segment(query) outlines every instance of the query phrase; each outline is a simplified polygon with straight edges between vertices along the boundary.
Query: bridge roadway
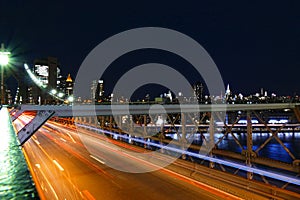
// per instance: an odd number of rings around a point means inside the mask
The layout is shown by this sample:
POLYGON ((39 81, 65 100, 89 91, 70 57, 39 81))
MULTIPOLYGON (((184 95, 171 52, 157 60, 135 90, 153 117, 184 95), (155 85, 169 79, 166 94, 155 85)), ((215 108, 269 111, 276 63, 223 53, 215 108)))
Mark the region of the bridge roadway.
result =
MULTIPOLYGON (((245 199, 281 199, 282 197, 286 199, 295 199, 300 198, 298 194, 268 185, 204 167, 194 165, 185 161, 177 160, 171 165, 154 172, 133 174, 115 170, 109 167, 113 164, 121 165, 138 169, 142 168, 151 169, 156 160, 148 160, 151 162, 145 162, 136 157, 134 158, 126 153, 128 149, 135 152, 146 151, 145 149, 122 143, 115 140, 111 142, 120 147, 121 151, 116 151, 108 145, 107 140, 95 133, 80 128, 80 135, 71 127, 53 122, 49 122, 38 130, 34 136, 24 145, 24 150, 38 189, 42 199, 142 199, 239 199, 233 195, 245 199), (93 154, 87 151, 81 141, 83 140, 93 146, 93 154), (208 185, 217 186, 218 190, 208 185)), ((23 115, 15 121, 16 128, 19 129, 32 118, 28 116, 23 115)), ((159 159, 167 159, 163 157, 159 159)))
MULTIPOLYGON (((102 116, 115 114, 114 115, 144 114, 152 113, 152 114, 169 113, 192 113, 218 111, 251 111, 263 110, 282 109, 280 110, 289 109, 293 111, 299 122, 300 120, 299 103, 279 103, 275 104, 220 104, 206 105, 190 104, 174 105, 176 104, 168 105, 149 105, 145 104, 137 105, 116 104, 110 105, 85 105, 63 106, 49 106, 22 105, 19 107, 19 111, 13 112, 13 118, 17 118, 24 111, 38 111, 37 117, 28 124, 18 133, 18 137, 22 146, 41 125, 52 116, 69 117, 100 115, 102 116)), ((299 161, 291 155, 292 158, 294 158, 293 163, 286 164, 281 162, 272 161, 255 157, 251 157, 249 161, 273 167, 274 165, 278 168, 299 173, 299 161)), ((299 128, 298 124, 284 124, 284 127, 267 124, 252 124, 250 129, 254 132, 258 129, 264 128, 264 131, 266 131, 276 135, 277 133, 272 130, 274 128, 277 130, 286 130, 290 129, 292 131, 299 128)), ((214 153, 228 156, 237 159, 244 160, 244 155, 238 155, 234 153, 217 150, 214 150, 214 153)), ((248 126, 236 124, 234 125, 227 125, 231 131, 239 131, 238 129, 243 128, 248 130, 248 126)), ((252 145, 252 140, 247 136, 247 144, 252 145)), ((198 124, 201 132, 201 126, 208 126, 206 125, 198 124)), ((146 129, 149 129, 152 125, 148 124, 146 129)), ((185 124, 185 128, 189 128, 189 124, 185 124)), ((248 151, 253 147, 247 147, 248 151)), ((222 128, 218 124, 217 127, 222 128)), ((289 151, 285 146, 287 152, 289 151)), ((256 155, 251 152, 251 154, 256 155)))
MULTIPOLYGON (((152 169, 153 163, 149 162, 145 162, 127 155, 122 151, 115 151, 104 141, 99 140, 94 134, 83 130, 80 138, 74 129, 49 121, 46 125, 39 129, 33 137, 28 142, 24 144, 24 151, 40 195, 42 199, 144 199, 241 199, 228 193, 184 176, 180 174, 167 169, 162 169, 153 172, 132 174, 116 170, 107 166, 114 164, 126 166, 130 168, 143 169, 152 169), (84 135, 84 140, 95 148, 93 154, 87 151, 81 141, 84 135), (108 155, 107 151, 111 151, 108 155)), ((24 124, 32 119, 27 116, 23 115, 14 122, 17 129, 21 129, 24 124)), ((141 151, 137 148, 131 147, 133 151, 141 151)))

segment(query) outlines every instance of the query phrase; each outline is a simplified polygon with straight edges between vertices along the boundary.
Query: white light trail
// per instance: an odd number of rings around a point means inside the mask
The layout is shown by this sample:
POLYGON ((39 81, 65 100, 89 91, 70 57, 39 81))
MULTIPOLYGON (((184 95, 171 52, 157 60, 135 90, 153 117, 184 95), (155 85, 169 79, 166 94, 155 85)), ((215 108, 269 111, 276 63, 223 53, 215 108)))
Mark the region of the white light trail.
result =
POLYGON ((99 132, 108 134, 113 135, 117 134, 120 138, 126 139, 130 139, 133 141, 145 144, 171 151, 182 154, 188 155, 197 158, 217 163, 231 167, 248 172, 250 172, 282 181, 286 182, 300 186, 300 179, 294 178, 295 177, 290 177, 272 172, 267 171, 260 169, 258 169, 241 164, 233 162, 226 161, 218 158, 215 158, 204 155, 183 150, 168 146, 154 143, 149 141, 149 142, 142 139, 135 138, 129 137, 128 136, 115 133, 101 129, 81 124, 76 123, 76 125, 82 127, 99 132))
POLYGON ((55 160, 53 160, 54 164, 60 169, 58 170, 64 171, 64 168, 55 160))
POLYGON ((105 164, 105 162, 96 157, 92 155, 90 155, 90 157, 99 162, 102 164, 105 164))

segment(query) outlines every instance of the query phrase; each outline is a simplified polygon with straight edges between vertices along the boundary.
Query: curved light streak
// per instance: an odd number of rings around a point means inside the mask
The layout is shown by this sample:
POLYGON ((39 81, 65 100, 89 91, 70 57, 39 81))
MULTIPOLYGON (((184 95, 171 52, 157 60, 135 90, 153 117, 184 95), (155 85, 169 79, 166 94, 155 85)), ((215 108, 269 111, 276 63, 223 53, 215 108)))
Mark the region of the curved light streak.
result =
MULTIPOLYGON (((42 89, 46 89, 47 87, 47 85, 44 85, 32 72, 27 64, 25 62, 24 67, 25 69, 31 79, 36 85, 42 89)), ((52 89, 50 88, 47 92, 48 94, 57 99, 61 101, 63 101, 65 100, 60 97, 62 97, 61 92, 55 92, 56 93, 52 92, 55 90, 56 91, 56 89, 52 89), (58 96, 54 95, 57 94, 58 94, 58 96)))
POLYGON ((120 134, 111 132, 109 131, 85 125, 76 123, 77 126, 79 126, 93 130, 99 132, 106 133, 112 135, 118 135, 118 137, 125 139, 130 139, 133 141, 145 144, 171 151, 178 153, 187 155, 191 156, 208 161, 217 163, 231 167, 248 172, 251 172, 260 175, 275 179, 277 180, 286 182, 300 186, 300 179, 298 179, 284 175, 278 174, 276 173, 250 167, 245 165, 233 162, 226 161, 221 159, 211 157, 187 151, 182 150, 172 147, 154 143, 149 141, 145 141, 141 139, 129 137, 125 135, 120 134))

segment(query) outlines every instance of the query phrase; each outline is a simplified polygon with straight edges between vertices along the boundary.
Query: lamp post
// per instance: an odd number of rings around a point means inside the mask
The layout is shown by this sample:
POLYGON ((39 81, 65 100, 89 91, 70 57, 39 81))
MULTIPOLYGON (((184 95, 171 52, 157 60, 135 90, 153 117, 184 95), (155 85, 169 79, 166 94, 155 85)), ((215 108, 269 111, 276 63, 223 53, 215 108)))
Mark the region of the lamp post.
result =
POLYGON ((1 73, 1 103, 2 105, 5 104, 4 91, 4 66, 6 66, 9 62, 9 56, 7 56, 11 53, 9 52, 5 52, 4 44, 3 43, 1 44, 0 57, 1 73))

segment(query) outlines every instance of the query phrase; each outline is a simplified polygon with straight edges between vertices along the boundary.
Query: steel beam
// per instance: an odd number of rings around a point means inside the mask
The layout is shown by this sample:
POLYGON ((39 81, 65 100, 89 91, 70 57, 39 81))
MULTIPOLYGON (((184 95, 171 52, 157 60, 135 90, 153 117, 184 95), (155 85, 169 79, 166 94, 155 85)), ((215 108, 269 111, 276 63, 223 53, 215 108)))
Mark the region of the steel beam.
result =
POLYGON ((38 130, 47 120, 53 116, 55 112, 51 110, 50 111, 46 110, 39 110, 36 114, 36 116, 18 132, 18 138, 20 142, 20 145, 22 145, 38 130))
MULTIPOLYGON (((187 114, 183 113, 181 115, 181 121, 182 127, 181 131, 182 133, 182 137, 180 138, 181 148, 183 150, 185 150, 187 143, 187 138, 186 140, 187 135, 186 132, 187 134, 186 129, 186 115, 187 114)), ((182 159, 186 159, 186 155, 184 154, 182 154, 182 159)))
MULTIPOLYGON (((211 114, 210 119, 209 129, 209 133, 210 137, 209 135, 208 148, 209 152, 208 152, 210 157, 214 157, 213 156, 212 150, 214 145, 215 145, 214 142, 214 131, 215 133, 214 126, 214 118, 213 114, 211 114)), ((209 166, 210 168, 214 168, 215 167, 215 163, 211 161, 210 160, 209 166)))
POLYGON ((286 109, 293 109, 297 106, 300 106, 300 103, 278 103, 276 104, 212 104, 208 105, 188 104, 183 104, 161 105, 165 108, 163 110, 159 107, 156 108, 151 105, 128 105, 124 104, 112 105, 85 105, 63 106, 49 105, 45 106, 29 105, 20 105, 20 110, 26 111, 27 110, 33 111, 42 110, 51 110, 55 111, 55 116, 67 117, 72 116, 80 116, 103 115, 114 115, 112 114, 121 115, 126 115, 130 114, 133 115, 148 114, 151 107, 151 113, 155 114, 174 113, 192 113, 203 112, 226 111, 237 111, 244 110, 242 111, 252 110, 250 111, 259 110, 286 109), (114 113, 111 112, 113 108, 114 113))
POLYGON ((15 110, 15 112, 10 113, 12 114, 11 119, 13 121, 14 121, 25 111, 23 110, 15 110))
MULTIPOLYGON (((251 116, 251 112, 249 111, 247 111, 247 143, 246 160, 246 164, 250 167, 252 167, 251 160, 253 156, 252 157, 253 152, 253 148, 252 133, 252 127, 251 116)), ((253 179, 253 172, 247 172, 247 178, 251 180, 253 179)))
POLYGON ((294 112, 294 113, 299 123, 300 121, 300 106, 295 106, 294 110, 293 108, 294 112))

